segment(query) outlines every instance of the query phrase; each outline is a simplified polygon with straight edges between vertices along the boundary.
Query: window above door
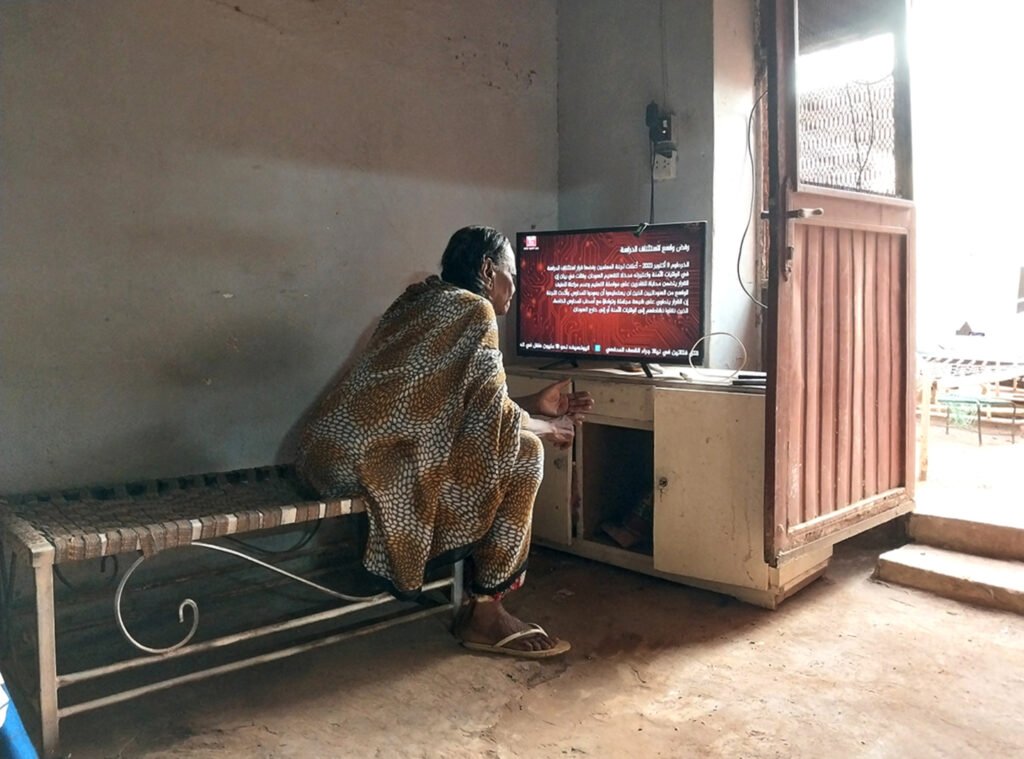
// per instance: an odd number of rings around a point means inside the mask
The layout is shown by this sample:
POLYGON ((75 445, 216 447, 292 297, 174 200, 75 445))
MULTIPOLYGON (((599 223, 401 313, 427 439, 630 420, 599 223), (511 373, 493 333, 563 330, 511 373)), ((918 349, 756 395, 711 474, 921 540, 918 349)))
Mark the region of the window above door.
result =
POLYGON ((909 198, 909 183, 902 175, 902 168, 909 165, 909 141, 903 137, 909 132, 908 98, 901 96, 906 87, 904 58, 903 9, 901 2, 873 0, 802 0, 797 3, 796 114, 798 133, 798 182, 803 185, 909 198))

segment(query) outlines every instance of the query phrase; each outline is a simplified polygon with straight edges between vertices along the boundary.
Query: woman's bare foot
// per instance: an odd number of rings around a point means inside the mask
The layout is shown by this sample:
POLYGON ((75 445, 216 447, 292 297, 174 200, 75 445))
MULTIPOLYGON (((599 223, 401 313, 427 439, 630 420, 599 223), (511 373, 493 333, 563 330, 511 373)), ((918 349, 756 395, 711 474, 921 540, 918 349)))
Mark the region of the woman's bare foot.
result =
MULTIPOLYGON (((500 601, 479 601, 471 599, 461 609, 453 627, 453 632, 459 640, 479 644, 492 645, 515 633, 532 629, 531 626, 509 613, 500 601)), ((559 643, 558 639, 538 632, 509 642, 504 648, 525 651, 540 651, 552 649, 559 643)))

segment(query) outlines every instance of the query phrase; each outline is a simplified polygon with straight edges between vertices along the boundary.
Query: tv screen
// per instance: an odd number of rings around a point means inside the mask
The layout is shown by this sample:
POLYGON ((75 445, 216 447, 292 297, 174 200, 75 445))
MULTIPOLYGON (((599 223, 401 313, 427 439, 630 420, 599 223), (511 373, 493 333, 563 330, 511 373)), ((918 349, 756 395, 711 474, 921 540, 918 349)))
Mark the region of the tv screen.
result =
POLYGON ((703 292, 707 222, 648 225, 641 233, 637 227, 617 227, 597 229, 517 233, 516 241, 518 265, 517 354, 521 356, 555 356, 565 358, 597 358, 618 361, 684 363, 699 365, 703 346, 693 347, 703 334, 703 292))

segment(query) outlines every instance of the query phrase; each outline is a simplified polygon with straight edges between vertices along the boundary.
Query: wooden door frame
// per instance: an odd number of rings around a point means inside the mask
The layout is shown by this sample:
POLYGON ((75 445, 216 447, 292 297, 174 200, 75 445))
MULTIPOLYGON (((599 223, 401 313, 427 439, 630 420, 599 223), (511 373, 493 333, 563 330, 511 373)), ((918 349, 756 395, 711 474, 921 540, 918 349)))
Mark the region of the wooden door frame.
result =
MULTIPOLYGON (((796 129, 786 128, 795 110, 795 66, 787 66, 781 50, 794 49, 796 42, 796 19, 790 24, 779 23, 780 12, 784 19, 787 0, 762 0, 760 18, 763 48, 766 54, 766 93, 779 92, 779 83, 789 79, 794 80, 783 91, 794 98, 793 107, 776 97, 766 96, 768 151, 768 195, 766 200, 769 229, 768 238, 769 247, 767 259, 768 283, 766 303, 772 308, 778 303, 780 275, 787 243, 785 226, 787 189, 795 189, 796 145, 796 129)), ((778 468, 774 459, 775 446, 774 431, 779 423, 777 383, 769 382, 766 389, 765 420, 765 442, 764 541, 765 561, 772 566, 778 566, 778 554, 775 549, 775 509, 778 468)), ((778 318, 766 318, 765 368, 768 378, 778 377, 778 318)))

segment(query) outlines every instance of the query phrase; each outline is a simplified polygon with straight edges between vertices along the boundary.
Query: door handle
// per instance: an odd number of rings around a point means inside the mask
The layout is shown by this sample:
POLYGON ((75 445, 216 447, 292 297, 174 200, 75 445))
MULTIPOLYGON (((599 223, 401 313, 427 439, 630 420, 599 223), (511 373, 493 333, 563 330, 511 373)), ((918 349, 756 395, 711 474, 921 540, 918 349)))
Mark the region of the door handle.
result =
MULTIPOLYGON (((814 216, 823 216, 825 211, 821 208, 799 208, 790 210, 786 214, 787 218, 793 219, 798 218, 806 218, 814 216)), ((770 220, 772 214, 767 210, 762 210, 759 215, 762 220, 770 220)))
POLYGON ((787 210, 786 215, 787 222, 786 227, 786 236, 787 244, 784 257, 782 261, 782 276, 784 280, 788 281, 792 275, 794 251, 794 247, 791 241, 793 232, 793 220, 825 215, 824 210, 819 207, 817 208, 797 208, 787 210))
POLYGON ((796 219, 808 218, 814 216, 823 216, 825 211, 821 208, 798 208, 787 211, 787 218, 796 219))

